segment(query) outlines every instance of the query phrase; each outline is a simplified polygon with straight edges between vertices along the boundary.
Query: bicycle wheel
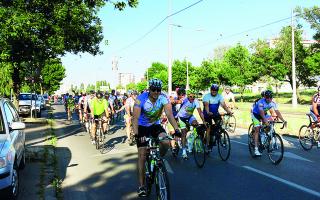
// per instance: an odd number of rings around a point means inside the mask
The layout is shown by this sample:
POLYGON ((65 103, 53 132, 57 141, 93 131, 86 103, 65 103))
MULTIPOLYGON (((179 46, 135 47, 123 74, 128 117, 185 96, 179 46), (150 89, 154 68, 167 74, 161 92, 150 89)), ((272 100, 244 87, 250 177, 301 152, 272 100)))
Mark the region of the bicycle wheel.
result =
POLYGON ((272 162, 272 163, 276 165, 280 163, 283 158, 284 151, 284 147, 282 139, 277 133, 274 133, 274 134, 271 138, 269 142, 268 149, 268 154, 269 158, 272 162))
POLYGON ((254 153, 255 144, 254 143, 254 130, 253 123, 251 123, 248 130, 248 146, 249 152, 252 157, 256 157, 254 153))
POLYGON ((101 141, 100 137, 101 133, 100 135, 101 129, 98 128, 96 131, 95 141, 96 149, 99 150, 100 146, 100 139, 101 141))
POLYGON ((303 149, 306 150, 310 150, 312 148, 313 144, 313 138, 314 134, 311 128, 310 129, 307 125, 303 125, 303 127, 302 125, 299 131, 299 142, 303 149))
POLYGON ((194 140, 193 147, 193 153, 195 162, 198 167, 201 168, 204 166, 206 154, 205 156, 205 147, 202 140, 198 135, 194 140))
POLYGON ((217 141, 218 141, 218 150, 220 158, 224 161, 225 161, 229 158, 230 154, 231 146, 230 139, 228 134, 225 130, 221 130, 222 132, 217 141))
POLYGON ((169 181, 166 169, 164 164, 162 161, 162 163, 158 168, 156 171, 155 177, 156 189, 157 199, 160 200, 169 200, 171 199, 170 192, 170 188, 169 181))
POLYGON ((149 196, 151 192, 153 181, 153 174, 151 174, 148 161, 149 160, 145 161, 145 178, 146 190, 147 196, 149 196))
POLYGON ((236 128, 236 120, 235 116, 230 116, 227 121, 226 126, 226 130, 232 133, 234 133, 236 128))
POLYGON ((99 139, 100 137, 99 144, 100 153, 103 153, 104 151, 104 139, 105 137, 103 132, 100 128, 100 134, 99 139))

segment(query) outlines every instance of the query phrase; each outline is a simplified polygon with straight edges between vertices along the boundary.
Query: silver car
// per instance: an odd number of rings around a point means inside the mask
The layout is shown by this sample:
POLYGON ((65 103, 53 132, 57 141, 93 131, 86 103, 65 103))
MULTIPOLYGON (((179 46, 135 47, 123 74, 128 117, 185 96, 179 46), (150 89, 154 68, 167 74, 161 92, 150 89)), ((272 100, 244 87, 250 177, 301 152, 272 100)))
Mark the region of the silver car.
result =
POLYGON ((12 103, 7 99, 0 98, 0 187, 1 193, 0 195, 2 200, 2 195, 6 196, 5 200, 6 199, 16 199, 18 195, 19 187, 19 169, 23 169, 25 166, 25 134, 23 130, 25 128, 25 124, 21 122, 17 111, 12 103))

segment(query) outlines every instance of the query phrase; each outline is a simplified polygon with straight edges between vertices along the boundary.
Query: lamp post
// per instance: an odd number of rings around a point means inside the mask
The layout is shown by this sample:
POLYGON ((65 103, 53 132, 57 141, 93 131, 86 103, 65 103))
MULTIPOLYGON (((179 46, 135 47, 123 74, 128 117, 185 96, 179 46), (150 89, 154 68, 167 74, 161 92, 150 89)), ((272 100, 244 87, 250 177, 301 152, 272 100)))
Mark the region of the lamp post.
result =
MULTIPOLYGON (((172 51, 172 35, 171 22, 171 18, 169 18, 168 23, 168 94, 171 94, 172 88, 172 51)), ((172 0, 168 0, 168 16, 172 15, 171 14, 171 6, 172 0)))
POLYGON ((186 90, 188 91, 190 89, 189 84, 189 74, 188 63, 187 59, 185 59, 186 61, 186 66, 187 70, 186 68, 187 73, 187 77, 186 90))
POLYGON ((293 21, 294 13, 292 9, 292 15, 291 20, 292 26, 291 24, 292 32, 292 87, 293 91, 292 98, 292 105, 293 107, 297 107, 297 99, 296 82, 296 74, 295 67, 296 69, 295 64, 295 50, 294 46, 295 48, 294 41, 294 19, 293 21))

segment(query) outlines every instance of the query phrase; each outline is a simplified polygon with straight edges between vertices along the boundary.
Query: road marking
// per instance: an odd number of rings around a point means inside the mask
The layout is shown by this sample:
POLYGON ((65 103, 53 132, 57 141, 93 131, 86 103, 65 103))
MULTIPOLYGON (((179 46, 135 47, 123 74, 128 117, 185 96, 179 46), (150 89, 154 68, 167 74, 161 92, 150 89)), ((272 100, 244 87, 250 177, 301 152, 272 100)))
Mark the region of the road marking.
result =
POLYGON ((310 189, 298 184, 286 180, 270 174, 259 170, 251 167, 249 166, 241 166, 244 168, 248 170, 259 174, 270 178, 283 183, 299 190, 301 190, 312 195, 317 196, 315 197, 320 197, 320 193, 316 191, 310 189))
POLYGON ((309 162, 314 162, 312 161, 302 157, 290 152, 284 152, 284 156, 290 158, 296 159, 309 162))
POLYGON ((174 172, 168 161, 164 159, 164 161, 166 168, 169 173, 174 174, 174 172))
POLYGON ((247 146, 249 144, 241 142, 234 140, 229 140, 232 142, 236 143, 247 146))

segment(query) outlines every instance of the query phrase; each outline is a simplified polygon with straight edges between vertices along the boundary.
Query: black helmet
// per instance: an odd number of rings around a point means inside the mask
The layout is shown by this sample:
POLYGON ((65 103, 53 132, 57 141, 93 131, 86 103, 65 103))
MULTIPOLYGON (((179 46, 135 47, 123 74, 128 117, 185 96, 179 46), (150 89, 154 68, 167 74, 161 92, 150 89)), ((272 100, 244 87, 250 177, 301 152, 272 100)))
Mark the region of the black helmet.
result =
POLYGON ((273 98, 273 92, 269 90, 266 90, 264 93, 264 97, 267 98, 273 98))
POLYGON ((90 90, 90 94, 94 94, 94 90, 90 90))
POLYGON ((187 94, 186 93, 185 89, 183 88, 179 88, 177 92, 178 96, 183 95, 187 94))
POLYGON ((215 84, 212 84, 211 86, 211 90, 218 91, 219 89, 219 85, 215 84))
POLYGON ((162 81, 160 79, 154 78, 150 80, 149 81, 149 87, 162 88, 162 81))
POLYGON ((261 93, 261 97, 264 97, 265 95, 265 91, 262 91, 261 93))

